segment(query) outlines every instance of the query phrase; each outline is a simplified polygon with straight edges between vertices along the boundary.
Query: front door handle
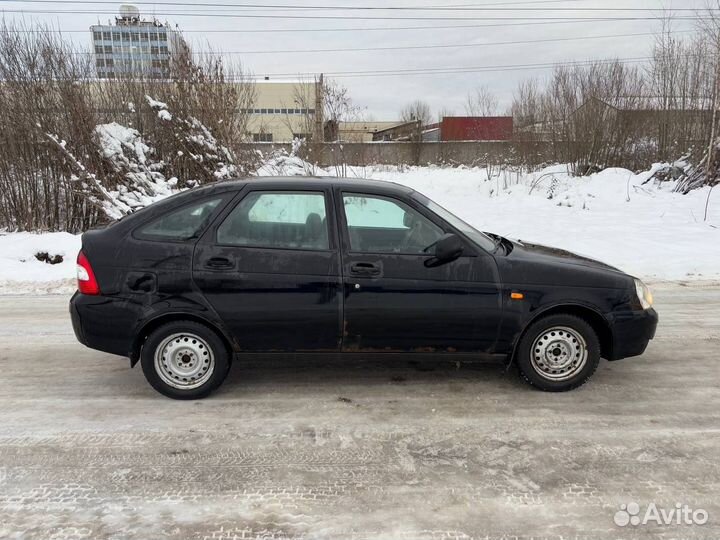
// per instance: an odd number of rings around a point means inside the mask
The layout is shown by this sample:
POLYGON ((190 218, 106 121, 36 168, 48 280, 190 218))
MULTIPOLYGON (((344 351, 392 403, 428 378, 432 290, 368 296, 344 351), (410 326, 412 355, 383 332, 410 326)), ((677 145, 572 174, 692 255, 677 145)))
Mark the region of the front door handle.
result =
POLYGON ((230 269, 234 267, 233 263, 229 259, 222 257, 214 257, 207 260, 204 267, 211 269, 230 269))
POLYGON ((381 269, 376 265, 372 263, 364 262, 360 262, 353 264, 350 268, 351 273, 358 276, 375 276, 380 275, 381 269))

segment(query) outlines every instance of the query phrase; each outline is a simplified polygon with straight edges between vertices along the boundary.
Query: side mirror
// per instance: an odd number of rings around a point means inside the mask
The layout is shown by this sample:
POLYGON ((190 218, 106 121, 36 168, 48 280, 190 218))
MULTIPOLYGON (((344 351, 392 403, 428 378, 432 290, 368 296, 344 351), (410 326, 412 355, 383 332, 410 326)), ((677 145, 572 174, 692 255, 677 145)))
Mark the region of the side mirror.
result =
POLYGON ((425 265, 430 267, 436 266, 456 260, 461 256, 465 248, 463 240, 455 234, 449 233, 440 238, 434 245, 433 257, 425 261, 425 265))

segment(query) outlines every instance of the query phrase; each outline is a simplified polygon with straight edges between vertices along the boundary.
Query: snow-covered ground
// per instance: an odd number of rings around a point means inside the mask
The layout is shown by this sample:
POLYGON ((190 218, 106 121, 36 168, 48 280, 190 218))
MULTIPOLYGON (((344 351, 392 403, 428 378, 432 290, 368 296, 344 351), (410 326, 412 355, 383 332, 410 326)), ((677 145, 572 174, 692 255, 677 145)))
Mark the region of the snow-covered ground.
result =
POLYGON ((674 182, 642 184, 652 175, 651 171, 636 175, 626 169, 608 169, 588 177, 571 177, 564 166, 556 166, 522 177, 512 173, 498 173, 489 180, 486 169, 417 167, 401 173, 396 170, 367 170, 365 176, 405 184, 425 194, 480 230, 493 232, 512 238, 559 247, 601 260, 632 274, 654 281, 665 280, 712 280, 720 278, 720 188, 711 193, 706 222, 705 211, 709 187, 684 195, 673 192, 674 182))
POLYGON ((80 236, 62 232, 41 234, 23 233, 0 233, 0 294, 21 294, 70 293, 76 289, 74 280, 77 254, 80 248, 80 236), (34 255, 44 251, 50 256, 61 255, 64 261, 55 265, 38 260, 34 255))
MULTIPOLYGON (((624 169, 609 169, 588 177, 574 178, 567 174, 565 166, 556 166, 527 175, 476 168, 409 167, 347 167, 348 176, 364 177, 397 182, 417 189, 481 230, 494 232, 513 238, 560 247, 599 259, 650 281, 673 280, 720 280, 720 189, 709 200, 707 221, 704 217, 709 188, 682 195, 672 192, 673 183, 643 183, 651 175, 650 171, 636 175, 624 169)), ((0 233, 0 294, 7 294, 72 291, 76 255, 80 245, 79 237, 63 233, 42 234, 0 233), (64 263, 52 265, 37 260, 33 255, 41 251, 64 255, 64 263)), ((296 158, 284 158, 267 163, 260 175, 297 174, 331 175, 336 171, 311 168, 296 158)))

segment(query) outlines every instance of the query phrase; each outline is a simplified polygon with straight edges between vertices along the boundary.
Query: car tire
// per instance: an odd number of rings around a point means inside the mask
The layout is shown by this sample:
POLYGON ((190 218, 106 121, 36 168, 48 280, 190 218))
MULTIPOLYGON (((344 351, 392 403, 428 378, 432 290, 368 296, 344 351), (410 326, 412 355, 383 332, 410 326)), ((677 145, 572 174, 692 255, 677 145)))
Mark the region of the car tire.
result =
POLYGON ((231 355, 222 339, 213 330, 202 324, 192 321, 175 321, 160 326, 149 335, 141 350, 141 365, 145 377, 152 387, 162 394, 173 399, 186 400, 200 399, 206 397, 221 385, 229 371, 231 355))
POLYGON ((554 314, 542 318, 531 324, 520 340, 516 352, 516 361, 522 378, 531 385, 544 391, 557 392, 572 390, 584 384, 596 370, 600 360, 600 344, 596 332, 586 320, 570 314, 554 314))

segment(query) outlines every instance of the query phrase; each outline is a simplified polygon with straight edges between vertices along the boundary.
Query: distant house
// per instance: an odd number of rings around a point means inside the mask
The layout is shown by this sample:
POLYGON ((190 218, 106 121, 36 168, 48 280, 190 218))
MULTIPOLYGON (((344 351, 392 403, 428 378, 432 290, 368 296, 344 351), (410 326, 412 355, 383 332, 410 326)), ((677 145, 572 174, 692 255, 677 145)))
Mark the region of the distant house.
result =
POLYGON ((571 120, 595 122, 599 120, 611 120, 620 125, 629 127, 635 132, 651 138, 679 138, 690 140, 702 137, 706 127, 712 120, 712 104, 706 100, 684 101, 672 97, 666 98, 647 96, 629 96, 620 98, 621 103, 614 105, 595 97, 588 99, 569 116, 571 120))
POLYGON ((513 118, 510 116, 502 116, 498 117, 444 117, 440 125, 440 141, 504 141, 511 140, 513 135, 513 118))

